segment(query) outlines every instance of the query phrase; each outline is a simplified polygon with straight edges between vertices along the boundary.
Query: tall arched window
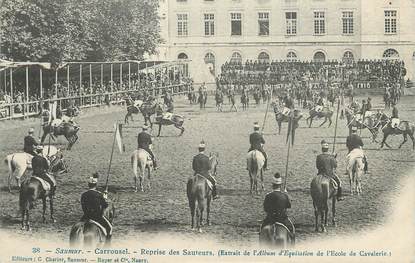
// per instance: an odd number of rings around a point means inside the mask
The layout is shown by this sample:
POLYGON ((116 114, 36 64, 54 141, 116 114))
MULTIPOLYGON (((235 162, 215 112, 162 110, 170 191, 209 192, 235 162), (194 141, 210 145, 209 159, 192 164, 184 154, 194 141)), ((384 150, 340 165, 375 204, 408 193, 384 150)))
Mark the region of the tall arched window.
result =
POLYGON ((258 56, 258 61, 262 63, 268 63, 270 62, 270 58, 269 54, 265 52, 261 52, 258 56))
POLYGON ((342 59, 344 63, 352 63, 354 60, 354 56, 352 52, 350 51, 346 51, 344 54, 342 59))
MULTIPOLYGON (((189 75, 188 64, 189 63, 185 63, 183 66, 183 72, 184 76, 188 76, 189 75)), ((182 52, 182 53, 179 54, 178 57, 179 60, 186 60, 188 59, 188 55, 187 54, 182 52)))
POLYGON ((384 51, 383 56, 384 59, 399 59, 399 55, 398 51, 397 51, 394 49, 388 49, 384 51))
POLYGON ((208 54, 207 52, 204 58, 205 63, 207 64, 211 73, 215 76, 215 57, 212 53, 208 52, 208 54))
POLYGON ((242 63, 242 57, 240 53, 238 52, 233 52, 233 54, 232 54, 230 62, 236 64, 238 64, 242 63))
POLYGON ((289 52, 288 52, 286 57, 287 61, 292 62, 296 61, 298 60, 297 55, 295 52, 291 51, 289 52))
POLYGON ((325 54, 323 53, 324 52, 318 51, 314 54, 313 61, 316 62, 325 62, 326 58, 325 54))

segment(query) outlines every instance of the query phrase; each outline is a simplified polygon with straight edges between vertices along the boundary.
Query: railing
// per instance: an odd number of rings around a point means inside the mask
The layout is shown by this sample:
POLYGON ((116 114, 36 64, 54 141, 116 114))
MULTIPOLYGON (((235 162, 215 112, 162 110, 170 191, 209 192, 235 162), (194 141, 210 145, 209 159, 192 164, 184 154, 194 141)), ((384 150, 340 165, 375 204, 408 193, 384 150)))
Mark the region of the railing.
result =
MULTIPOLYGON (((60 98, 32 101, 27 102, 7 103, 0 104, 0 121, 5 120, 30 118, 28 117, 38 116, 40 112, 41 106, 44 102, 58 102, 59 107, 63 113, 69 104, 69 101, 73 101, 75 105, 82 109, 87 108, 98 107, 104 105, 119 105, 125 103, 124 97, 130 93, 139 92, 135 89, 133 90, 127 90, 84 95, 60 98)), ((147 89, 154 96, 160 96, 165 90, 171 92, 172 96, 187 94, 191 86, 190 84, 177 84, 163 87, 147 89)))

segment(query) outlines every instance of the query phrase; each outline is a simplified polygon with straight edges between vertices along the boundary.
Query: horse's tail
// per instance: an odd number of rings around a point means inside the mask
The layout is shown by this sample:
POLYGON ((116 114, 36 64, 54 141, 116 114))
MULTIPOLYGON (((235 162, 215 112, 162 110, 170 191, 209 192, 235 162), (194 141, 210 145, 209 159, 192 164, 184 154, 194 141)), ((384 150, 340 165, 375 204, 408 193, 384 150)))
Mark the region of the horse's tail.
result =
POLYGON ((13 155, 9 155, 5 158, 4 162, 7 164, 8 168, 10 174, 14 172, 16 167, 15 166, 13 163, 13 155))
POLYGON ((134 176, 136 179, 138 175, 137 174, 137 151, 134 151, 131 157, 131 163, 133 171, 134 176))
POLYGON ((258 172, 258 163, 256 159, 256 155, 255 152, 256 151, 252 152, 250 157, 249 157, 247 161, 248 161, 248 167, 250 171, 250 172, 254 174, 258 172))
POLYGON ((33 187, 29 187, 28 185, 22 185, 21 188, 19 196, 19 204, 21 211, 28 210, 33 208, 34 197, 35 191, 33 187))
POLYGON ((326 183, 322 183, 321 187, 322 189, 322 197, 321 204, 320 204, 323 211, 327 209, 328 209, 328 200, 330 196, 330 182, 326 183))
POLYGON ((69 240, 70 242, 70 247, 79 247, 82 245, 82 241, 84 237, 83 232, 84 228, 84 224, 80 222, 76 224, 71 228, 69 240))

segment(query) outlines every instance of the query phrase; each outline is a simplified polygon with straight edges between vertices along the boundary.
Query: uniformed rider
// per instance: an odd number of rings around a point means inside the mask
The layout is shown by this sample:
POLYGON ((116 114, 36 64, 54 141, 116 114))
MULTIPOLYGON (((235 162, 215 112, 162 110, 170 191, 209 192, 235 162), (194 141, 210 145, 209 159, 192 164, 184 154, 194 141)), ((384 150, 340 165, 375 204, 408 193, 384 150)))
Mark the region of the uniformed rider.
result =
POLYGON ((264 170, 267 170, 267 155, 263 147, 263 144, 265 144, 265 141, 263 136, 260 132, 260 127, 258 123, 256 121, 254 124, 254 132, 250 134, 249 140, 250 144, 250 147, 248 151, 249 152, 253 150, 257 150, 261 152, 263 155, 265 159, 264 166, 264 170))
POLYGON ((37 155, 36 154, 35 149, 38 144, 35 138, 34 137, 34 128, 30 128, 26 137, 25 135, 24 142, 24 152, 25 152, 33 156, 37 155))
POLYGON ((392 113, 391 120, 391 124, 392 128, 397 129, 399 125, 400 122, 399 118, 398 109, 396 105, 396 103, 393 103, 392 113))
POLYGON ((81 219, 83 221, 92 220, 98 223, 106 229, 106 243, 109 244, 111 240, 112 232, 112 225, 109 221, 104 215, 104 210, 108 207, 107 196, 106 192, 102 193, 97 190, 98 177, 98 173, 94 173, 90 178, 88 182, 88 190, 81 195, 81 204, 83 212, 84 213, 81 219))
POLYGON ((150 145, 152 145, 152 140, 151 136, 147 131, 149 126, 143 125, 142 130, 143 131, 138 134, 138 140, 137 138, 138 145, 138 149, 142 149, 148 152, 153 162, 153 167, 156 171, 158 168, 157 161, 154 155, 154 154, 150 148, 150 145))
POLYGON ((281 189, 282 183, 282 178, 278 172, 273 176, 272 188, 272 192, 268 193, 265 197, 263 205, 264 209, 266 213, 266 218, 262 221, 261 230, 264 226, 273 224, 277 222, 282 224, 288 228, 290 232, 293 242, 295 239, 295 229, 293 223, 289 219, 287 213, 287 209, 291 208, 291 203, 288 194, 281 189))
POLYGON ((54 180, 51 179, 47 173, 48 173, 49 167, 49 162, 43 155, 43 146, 39 145, 36 148, 36 154, 32 159, 32 165, 33 175, 42 179, 49 183, 51 187, 51 196, 54 196, 56 188, 56 184, 55 184, 54 180))
POLYGON ((207 179, 212 183, 212 193, 213 199, 216 199, 220 197, 217 195, 216 184, 216 180, 210 173, 211 168, 212 170, 211 164, 209 158, 205 153, 206 145, 204 141, 201 141, 198 147, 198 149, 199 153, 193 157, 192 166, 193 171, 194 169, 194 175, 199 174, 203 176, 207 179))
POLYGON ((288 115, 292 109, 294 109, 295 104, 294 103, 293 99, 292 99, 290 94, 288 91, 286 95, 284 98, 284 106, 285 106, 282 113, 284 115, 288 115))
POLYGON ((317 156, 316 161, 316 166, 319 175, 324 175, 329 177, 333 179, 336 183, 338 187, 337 194, 337 199, 338 201, 343 200, 342 195, 342 191, 341 182, 339 178, 336 173, 337 163, 337 161, 333 155, 328 153, 329 148, 329 144, 324 140, 322 140, 321 143, 322 153, 317 156))
POLYGON ((369 172, 368 171, 368 163, 366 155, 365 156, 362 149, 364 145, 362 139, 357 133, 357 127, 353 126, 351 130, 352 131, 351 135, 348 136, 346 140, 346 145, 348 149, 348 153, 347 158, 350 158, 350 154, 353 150, 358 149, 360 149, 362 152, 362 157, 365 165, 364 170, 365 173, 369 172))

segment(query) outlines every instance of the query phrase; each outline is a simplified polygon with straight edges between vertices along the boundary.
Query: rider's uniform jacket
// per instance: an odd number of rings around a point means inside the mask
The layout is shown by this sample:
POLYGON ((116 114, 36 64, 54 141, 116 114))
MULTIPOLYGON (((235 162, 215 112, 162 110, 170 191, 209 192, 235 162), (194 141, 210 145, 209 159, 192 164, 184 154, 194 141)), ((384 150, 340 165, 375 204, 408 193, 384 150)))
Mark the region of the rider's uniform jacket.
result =
POLYGON ((262 149, 262 144, 265 144, 265 141, 261 133, 257 132, 253 132, 252 134, 251 132, 249 139, 251 146, 251 150, 255 149, 260 150, 262 149))
POLYGON ((196 174, 200 174, 206 177, 210 176, 209 175, 209 170, 211 170, 211 165, 209 159, 209 157, 203 153, 200 153, 193 157, 192 167, 195 173, 196 174))
POLYGON ((287 194, 280 191, 272 191, 266 195, 263 205, 264 206, 264 210, 267 214, 267 217, 271 217, 277 220, 282 220, 286 218, 287 218, 287 208, 291 208, 291 204, 289 198, 287 194))
POLYGON ((33 175, 41 177, 44 175, 45 175, 49 168, 49 166, 48 162, 45 157, 41 156, 42 155, 37 155, 32 158, 32 165, 33 175))
POLYGON ((332 155, 328 153, 321 153, 323 154, 319 154, 316 159, 316 166, 319 175, 325 175, 330 177, 334 177, 334 171, 337 167, 337 162, 333 155, 332 155))
POLYGON ((102 193, 94 189, 89 189, 88 191, 84 192, 81 196, 81 203, 82 209, 84 213, 84 217, 91 219, 99 218, 103 216, 104 210, 104 209, 108 207, 108 203, 106 199, 104 197, 102 193))
POLYGON ((349 151, 349 152, 356 148, 363 147, 363 142, 360 136, 356 134, 351 134, 351 135, 347 137, 346 141, 346 145, 349 151))
POLYGON ((29 135, 26 135, 24 139, 24 152, 29 153, 33 153, 34 151, 34 146, 37 146, 38 144, 33 136, 29 135))
POLYGON ((137 143, 138 141, 138 148, 144 149, 148 149, 149 147, 152 143, 151 135, 144 131, 140 132, 138 135, 137 143))
POLYGON ((292 99, 291 98, 287 98, 287 96, 284 100, 285 107, 289 108, 290 109, 294 108, 294 103, 292 99))

